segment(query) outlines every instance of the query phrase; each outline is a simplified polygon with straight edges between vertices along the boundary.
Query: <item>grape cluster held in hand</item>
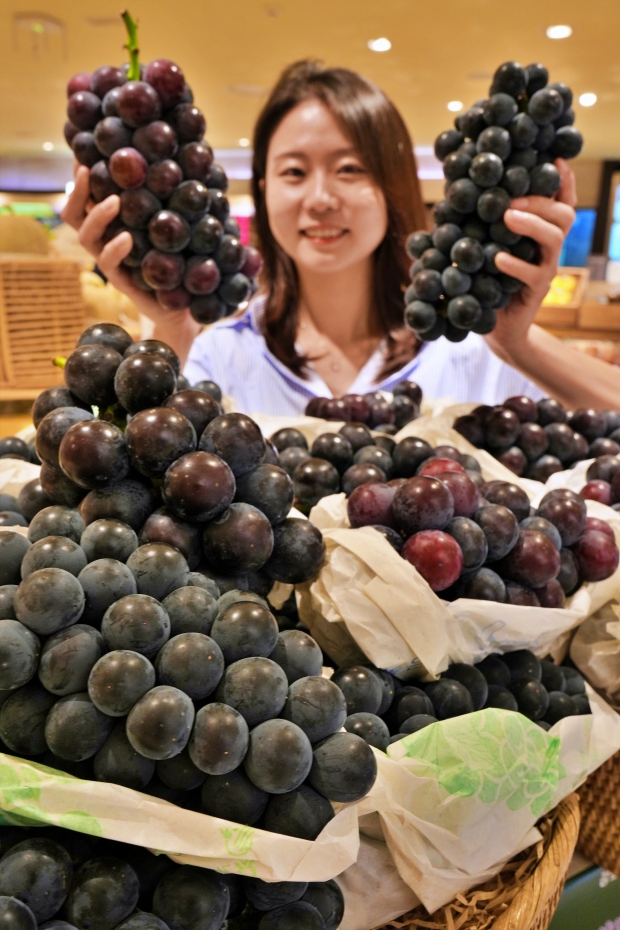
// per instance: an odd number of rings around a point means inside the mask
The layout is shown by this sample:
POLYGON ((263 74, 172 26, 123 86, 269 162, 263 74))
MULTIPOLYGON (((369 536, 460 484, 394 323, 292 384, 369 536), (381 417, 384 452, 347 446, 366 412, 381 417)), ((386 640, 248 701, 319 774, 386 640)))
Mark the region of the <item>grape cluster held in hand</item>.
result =
POLYGON ((529 263, 538 263, 539 247, 533 239, 513 233, 503 220, 512 199, 528 195, 554 197, 562 182, 553 160, 575 158, 583 146, 582 134, 573 126, 572 91, 565 83, 548 83, 548 71, 538 63, 525 68, 516 62, 506 62, 496 71, 488 98, 477 101, 470 109, 455 118, 455 128, 443 132, 435 141, 435 153, 442 163, 446 180, 445 198, 434 206, 435 225, 431 233, 424 230, 412 233, 406 244, 413 262, 410 272, 412 282, 405 294, 405 321, 422 341, 432 341, 444 336, 452 342, 461 342, 470 331, 484 336, 494 330, 497 311, 505 308, 524 284, 499 270, 494 259, 503 251, 529 263))

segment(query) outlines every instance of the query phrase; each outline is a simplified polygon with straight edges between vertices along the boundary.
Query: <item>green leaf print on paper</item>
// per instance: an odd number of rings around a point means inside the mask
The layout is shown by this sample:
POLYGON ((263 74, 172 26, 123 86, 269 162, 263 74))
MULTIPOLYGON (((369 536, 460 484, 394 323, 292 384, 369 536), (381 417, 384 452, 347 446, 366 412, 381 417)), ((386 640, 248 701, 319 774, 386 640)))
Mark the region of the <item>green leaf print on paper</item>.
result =
POLYGON ((477 797, 483 804, 493 804, 503 801, 509 810, 514 811, 527 807, 538 817, 548 809, 559 781, 565 774, 560 762, 560 739, 549 735, 534 723, 519 714, 493 708, 432 724, 402 740, 411 770, 418 776, 434 779, 450 796, 477 797))
POLYGON ((97 819, 86 812, 80 811, 72 811, 58 816, 58 826, 71 830, 100 837, 104 836, 102 826, 97 819))
POLYGON ((253 847, 255 830, 250 827, 240 827, 236 828, 222 828, 221 833, 225 841, 226 848, 228 855, 234 858, 244 858, 251 852, 253 847))

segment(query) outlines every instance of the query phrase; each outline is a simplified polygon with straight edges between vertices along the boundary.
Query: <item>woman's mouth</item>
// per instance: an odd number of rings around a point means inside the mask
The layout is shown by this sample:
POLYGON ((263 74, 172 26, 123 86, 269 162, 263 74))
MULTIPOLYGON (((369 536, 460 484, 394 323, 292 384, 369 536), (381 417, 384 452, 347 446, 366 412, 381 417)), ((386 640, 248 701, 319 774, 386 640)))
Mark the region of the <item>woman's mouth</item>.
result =
POLYGON ((337 240, 346 234, 346 229, 326 226, 316 226, 301 230, 301 234, 316 244, 327 244, 337 240))

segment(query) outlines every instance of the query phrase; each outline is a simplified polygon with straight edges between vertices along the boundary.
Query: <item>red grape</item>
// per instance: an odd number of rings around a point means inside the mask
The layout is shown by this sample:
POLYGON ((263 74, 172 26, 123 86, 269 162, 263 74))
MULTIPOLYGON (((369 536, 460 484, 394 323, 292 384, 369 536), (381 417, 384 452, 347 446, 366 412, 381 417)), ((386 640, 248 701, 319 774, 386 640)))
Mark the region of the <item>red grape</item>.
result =
POLYGON ((166 110, 180 103, 183 99, 185 91, 185 81, 182 70, 172 61, 165 59, 155 59, 147 65, 144 76, 145 80, 155 88, 166 110))
POLYGON ((506 449, 514 445, 519 434, 521 425, 519 418, 514 411, 501 407, 495 409, 486 417, 484 425, 487 445, 495 450, 506 449))
POLYGON ((189 224, 181 215, 171 210, 164 209, 155 214, 149 223, 148 229, 149 237, 154 247, 162 252, 171 253, 181 252, 189 243, 191 236, 189 224))
POLYGON ((101 116, 101 102, 97 96, 89 91, 76 91, 69 99, 67 107, 67 113, 70 120, 78 129, 85 130, 93 130, 101 116))
POLYGON ((360 485, 353 490, 348 500, 347 509, 350 523, 353 528, 371 525, 380 525, 395 528, 394 519, 392 515, 391 507, 396 489, 384 483, 374 482, 360 485))
POLYGON ((516 413, 521 423, 530 422, 536 422, 538 413, 536 404, 533 400, 526 396, 514 396, 509 398, 504 402, 503 406, 516 413))
POLYGON ((91 91, 91 83, 92 77, 89 72, 79 72, 70 79, 67 85, 67 97, 71 97, 75 93, 81 91, 91 91))
POLYGON ((424 476, 435 477, 450 472, 454 472, 466 474, 466 469, 460 463, 448 458, 430 458, 423 462, 418 470, 417 475, 424 476))
POLYGON ((535 592, 541 606, 547 608, 564 608, 566 597, 561 585, 557 579, 553 579, 544 586, 535 590, 535 592))
POLYGON ((454 471, 443 472, 435 476, 448 487, 454 500, 454 516, 472 517, 478 510, 480 506, 480 495, 477 487, 470 477, 466 474, 454 471))
POLYGON ((524 490, 518 486, 509 482, 498 480, 494 480, 484 485, 482 489, 482 495, 489 503, 501 505, 506 507, 513 512, 519 522, 527 518, 530 514, 530 502, 528 497, 524 490))
POLYGON ((121 195, 121 204, 120 217, 123 223, 134 229, 145 229, 153 215, 161 209, 161 203, 146 187, 133 190, 125 190, 121 195))
POLYGON ((190 305, 191 300, 191 296, 187 290, 183 286, 170 290, 164 290, 160 289, 156 290, 155 295, 158 303, 163 309, 175 311, 179 311, 187 309, 190 305))
POLYGON ((96 144, 93 134, 85 131, 81 131, 76 134, 73 139, 72 146, 73 151, 76 158, 79 163, 90 168, 100 160, 101 154, 96 144))
POLYGON ((611 486, 614 502, 620 502, 620 471, 616 472, 611 481, 611 486))
POLYGON ((461 550, 455 539, 446 533, 436 530, 427 530, 416 533, 407 539, 402 550, 402 556, 414 566, 434 591, 440 591, 449 587, 456 582, 461 573, 463 558, 461 550))
POLYGON ((173 160, 168 159, 161 162, 149 166, 146 181, 146 185, 149 190, 162 200, 166 200, 183 180, 183 174, 179 165, 173 160))
POLYGON ((209 174, 209 170, 213 162, 213 154, 212 150, 208 144, 200 142, 193 142, 183 145, 178 154, 178 160, 183 172, 185 178, 199 180, 206 184, 209 174))
POLYGON ((65 139, 68 144, 71 148, 73 140, 79 131, 77 127, 72 124, 68 119, 64 125, 63 130, 65 139))
POLYGON ((498 456, 498 460, 506 467, 516 475, 519 476, 523 475, 527 466, 527 459, 525 453, 517 446, 513 446, 498 456))
POLYGON ((180 143, 186 143, 194 141, 200 141, 203 137, 206 130, 206 122, 204 117, 200 110, 191 103, 182 103, 176 106, 168 117, 180 143))
POLYGON ((107 163, 103 160, 96 163, 90 170, 90 192, 94 201, 98 203, 102 201, 112 194, 120 194, 121 190, 114 182, 110 175, 107 163))
POLYGON ((507 602, 515 606, 536 607, 540 606, 540 601, 536 593, 531 589, 522 585, 512 582, 506 582, 506 590, 507 602))
POLYGON ((460 416, 454 421, 453 428, 473 445, 479 448, 484 447, 484 432, 483 427, 478 417, 473 414, 460 416))
POLYGON ((421 530, 445 528, 454 515, 454 501, 450 492, 446 485, 438 479, 424 476, 419 476, 410 479, 395 492, 392 508, 396 526, 406 534, 410 535, 421 530))
POLYGON ((109 91, 126 83, 126 78, 121 69, 111 66, 102 66, 93 72, 91 80, 90 88, 94 94, 103 99, 109 91))
MULTIPOLYGON (((256 278, 260 273, 263 266, 263 260, 258 250, 250 246, 245 246, 245 259, 240 271, 249 278, 256 278)), ((363 400, 362 395, 346 395, 344 399, 347 400, 347 397, 355 396, 363 400)), ((351 416, 351 420, 359 420, 359 422, 365 422, 356 416, 351 416)))
POLYGON ((528 459, 533 460, 538 458, 544 454, 547 450, 549 445, 549 439, 543 427, 536 423, 528 423, 522 425, 521 431, 516 443, 518 447, 522 449, 528 459))
POLYGON ((210 201, 208 190, 201 181, 189 180, 180 184, 171 196, 168 207, 181 215, 190 222, 197 221, 203 217, 210 201))
POLYGON ((124 147, 114 151, 109 162, 109 169, 112 180, 120 187, 124 189, 134 189, 143 185, 147 174, 147 163, 142 154, 132 147, 124 147))
POLYGON ((515 546, 501 562, 499 568, 502 574, 520 584, 537 588, 542 587, 558 575, 560 568, 560 554, 553 543, 546 534, 533 530, 521 530, 515 546))
POLYGON ((173 290, 182 284, 185 268, 185 262, 179 254, 167 254, 152 248, 145 256, 141 265, 141 270, 144 280, 151 288, 156 289, 173 290))
POLYGON ((225 511, 233 501, 236 486, 233 474, 229 466, 219 457, 210 453, 199 451, 183 456, 171 465, 165 476, 162 494, 166 505, 182 518, 198 522, 203 522, 214 519, 225 511))
POLYGON ((133 144, 144 156, 149 163, 158 162, 173 157, 178 149, 178 142, 174 131, 168 123, 158 120, 137 129, 133 137, 133 144))
POLYGON ((159 119, 161 111, 161 105, 159 97, 155 89, 149 84, 143 81, 130 81, 123 85, 118 96, 117 105, 119 114, 125 123, 134 129, 159 119))
POLYGON ((581 579, 588 582, 601 581, 611 576, 619 565, 619 553, 615 541, 606 534, 597 530, 587 530, 571 549, 576 559, 581 579))
POLYGON ((131 146, 132 140, 132 132, 122 121, 119 117, 109 116, 99 121, 95 127, 94 138, 99 151, 105 156, 109 158, 118 149, 131 146))
POLYGON ((590 530, 594 530, 602 532, 609 536, 612 539, 616 539, 611 525, 604 520, 593 517, 587 517, 586 522, 586 531, 590 530))
POLYGON ((610 507, 613 502, 613 498, 611 485, 607 481, 599 480, 591 480, 580 490, 579 494, 584 499, 595 500, 610 507))
POLYGON ((184 280, 184 284, 186 288, 191 294, 198 295, 204 295, 209 294, 216 290, 220 282, 220 273, 216 263, 213 259, 197 256, 188 260, 186 267, 186 272, 184 280))
POLYGON ((584 501, 571 491, 569 496, 549 496, 557 492, 550 492, 541 502, 536 515, 543 517, 556 526, 560 533, 563 546, 570 546, 578 540, 585 528, 587 512, 584 501))

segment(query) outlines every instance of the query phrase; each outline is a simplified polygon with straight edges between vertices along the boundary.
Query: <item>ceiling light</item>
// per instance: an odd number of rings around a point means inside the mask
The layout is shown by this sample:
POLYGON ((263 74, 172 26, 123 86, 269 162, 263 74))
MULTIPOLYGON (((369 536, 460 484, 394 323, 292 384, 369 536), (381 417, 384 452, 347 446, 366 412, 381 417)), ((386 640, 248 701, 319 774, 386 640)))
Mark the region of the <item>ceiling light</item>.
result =
POLYGON ((457 112, 463 109, 463 103, 460 101, 450 101, 447 105, 447 109, 452 112, 457 112))
POLYGON ((45 142, 44 142, 42 146, 43 150, 48 152, 53 151, 55 145, 51 142, 47 141, 45 142))
POLYGON ((587 107, 593 106, 597 101, 597 95, 594 93, 585 93, 579 96, 579 102, 582 106, 587 107))
POLYGON ((250 146, 250 140, 247 138, 243 137, 238 140, 238 143, 240 147, 246 148, 250 146))
POLYGON ((376 52, 386 52, 390 50, 392 46, 390 41, 387 38, 384 37, 372 40, 369 40, 367 44, 369 49, 376 52))
POLYGON ((556 26, 551 26, 546 29, 546 34, 548 38, 558 40, 567 38, 572 35, 572 28, 567 25, 554 25, 556 26))

